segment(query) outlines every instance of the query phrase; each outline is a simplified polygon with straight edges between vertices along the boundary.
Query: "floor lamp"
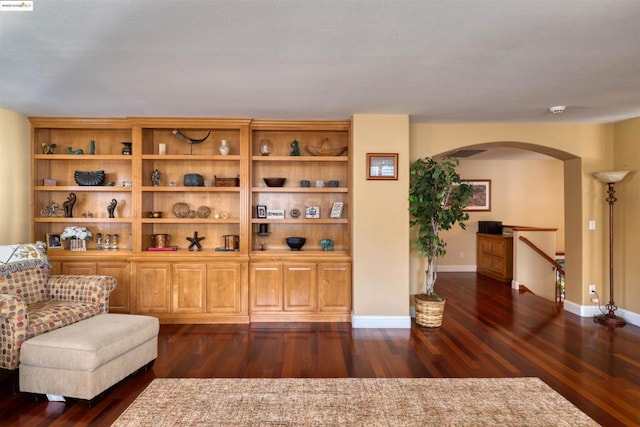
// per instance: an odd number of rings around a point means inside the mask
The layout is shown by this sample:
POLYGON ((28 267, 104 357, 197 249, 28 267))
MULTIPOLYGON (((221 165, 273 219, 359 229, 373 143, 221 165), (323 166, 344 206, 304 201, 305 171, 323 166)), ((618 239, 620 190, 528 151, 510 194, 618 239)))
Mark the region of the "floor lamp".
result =
POLYGON ((630 171, 607 171, 595 173, 594 176, 602 182, 607 184, 607 196, 606 200, 609 205, 609 302, 606 306, 608 313, 597 316, 594 320, 597 322, 610 327, 622 327, 626 324, 625 320, 615 315, 616 308, 614 301, 614 267, 613 263, 614 255, 614 212, 613 208, 616 201, 614 187, 615 183, 622 181, 630 171))

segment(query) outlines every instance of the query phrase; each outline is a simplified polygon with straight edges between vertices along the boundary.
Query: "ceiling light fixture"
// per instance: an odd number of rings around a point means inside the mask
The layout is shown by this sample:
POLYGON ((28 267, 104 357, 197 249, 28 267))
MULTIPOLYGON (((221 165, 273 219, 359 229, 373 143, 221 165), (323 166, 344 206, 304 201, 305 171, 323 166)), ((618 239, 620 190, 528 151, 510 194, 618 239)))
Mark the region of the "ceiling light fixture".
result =
POLYGON ((564 112, 566 108, 565 106, 554 106, 549 108, 549 111, 554 114, 560 114, 564 112))

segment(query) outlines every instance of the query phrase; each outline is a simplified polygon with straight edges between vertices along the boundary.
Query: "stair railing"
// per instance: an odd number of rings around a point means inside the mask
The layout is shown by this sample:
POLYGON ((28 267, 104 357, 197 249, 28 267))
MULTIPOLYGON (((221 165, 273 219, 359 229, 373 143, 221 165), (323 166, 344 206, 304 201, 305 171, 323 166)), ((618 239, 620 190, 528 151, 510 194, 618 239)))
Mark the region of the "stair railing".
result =
POLYGON ((555 303, 563 303, 564 299, 565 279, 565 271, 562 265, 555 260, 549 256, 526 237, 520 236, 519 240, 523 242, 537 253, 544 259, 550 263, 554 268, 556 273, 555 288, 555 303))

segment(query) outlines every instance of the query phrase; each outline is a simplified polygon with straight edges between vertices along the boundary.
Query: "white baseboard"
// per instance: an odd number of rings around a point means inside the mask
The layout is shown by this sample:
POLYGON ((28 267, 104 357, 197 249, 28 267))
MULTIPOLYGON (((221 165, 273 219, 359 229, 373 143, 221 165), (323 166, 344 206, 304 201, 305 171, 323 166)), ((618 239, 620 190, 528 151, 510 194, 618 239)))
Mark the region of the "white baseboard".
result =
MULTIPOLYGON (((577 315, 581 317, 594 317, 603 313, 594 305, 587 305, 583 306, 568 300, 564 300, 564 309, 569 312, 577 315)), ((627 323, 640 326, 640 314, 634 312, 619 308, 616 313, 620 317, 624 319, 627 323)), ((605 307, 601 305, 601 309, 606 311, 605 307)))
POLYGON ((388 328, 407 329, 411 328, 411 316, 364 316, 352 315, 352 328, 388 328))
POLYGON ((477 266, 475 265, 439 265, 437 270, 439 271, 437 272, 476 272, 477 266))

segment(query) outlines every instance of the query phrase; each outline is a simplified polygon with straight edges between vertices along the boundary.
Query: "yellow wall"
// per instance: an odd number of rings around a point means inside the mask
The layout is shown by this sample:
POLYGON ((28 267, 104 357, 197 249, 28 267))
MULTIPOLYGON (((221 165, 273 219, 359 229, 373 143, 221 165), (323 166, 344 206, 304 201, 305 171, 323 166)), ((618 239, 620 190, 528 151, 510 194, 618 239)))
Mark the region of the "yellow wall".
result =
POLYGON ((30 192, 30 167, 31 163, 30 159, 29 144, 30 125, 26 117, 8 110, 0 108, 0 146, 2 153, 0 160, 0 207, 0 244, 20 243, 29 241, 31 224, 30 203, 31 199, 30 192))
POLYGON ((615 133, 614 170, 633 170, 621 183, 615 185, 616 196, 618 200, 614 206, 614 224, 615 228, 614 241, 615 246, 614 259, 614 295, 616 305, 640 314, 640 264, 638 260, 640 252, 640 227, 638 226, 640 207, 640 118, 617 123, 615 127, 615 133))
POLYGON ((377 115, 359 114, 353 116, 352 131, 353 197, 353 311, 355 316, 409 316, 409 223, 407 194, 408 188, 409 146, 409 117, 405 115, 377 115), (382 181, 366 180, 366 153, 398 153, 398 180, 382 181))

